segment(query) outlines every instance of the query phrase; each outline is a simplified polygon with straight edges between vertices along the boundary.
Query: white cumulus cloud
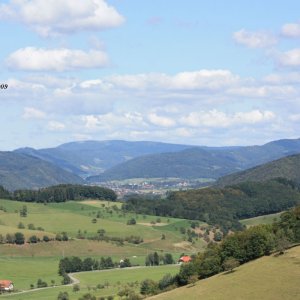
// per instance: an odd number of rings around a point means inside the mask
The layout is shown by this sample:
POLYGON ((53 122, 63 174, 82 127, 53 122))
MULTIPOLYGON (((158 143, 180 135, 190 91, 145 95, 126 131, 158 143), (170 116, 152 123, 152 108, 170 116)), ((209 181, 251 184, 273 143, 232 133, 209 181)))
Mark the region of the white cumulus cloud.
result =
POLYGON ((46 113, 38 109, 31 107, 25 107, 24 110, 22 117, 25 119, 45 119, 46 117, 46 113))
POLYGON ((124 17, 119 14, 115 8, 109 5, 103 0, 46 0, 11 0, 6 4, 0 4, 0 18, 18 21, 27 25, 40 35, 46 37, 52 35, 56 35, 76 32, 84 30, 95 31, 101 30, 107 28, 119 26, 124 22, 124 17))
POLYGON ((205 111, 197 112, 192 112, 185 116, 180 119, 181 124, 192 127, 197 127, 202 126, 216 128, 222 128, 237 125, 250 124, 254 124, 272 120, 275 116, 274 112, 268 111, 253 110, 248 112, 237 112, 233 114, 227 114, 221 111, 214 109, 206 112, 205 111))
POLYGON ((65 124, 61 123, 63 122, 54 121, 50 121, 49 123, 48 121, 48 129, 51 131, 61 131, 65 129, 65 124))
POLYGON ((22 48, 10 54, 6 61, 7 65, 12 69, 30 71, 62 71, 86 68, 97 68, 106 66, 108 63, 108 58, 105 52, 97 50, 91 50, 87 52, 80 50, 73 50, 65 48, 53 49, 47 49, 31 47, 25 47, 27 48, 22 48))
POLYGON ((267 32, 261 32, 263 31, 256 32, 246 31, 245 29, 241 29, 233 34, 233 38, 237 43, 245 46, 251 48, 264 48, 272 46, 276 44, 277 43, 277 39, 271 34, 267 32))
POLYGON ((283 26, 281 30, 281 34, 286 37, 295 38, 299 38, 300 36, 300 23, 290 23, 283 25, 283 26))
POLYGON ((162 116, 160 116, 154 113, 150 113, 148 116, 149 121, 153 124, 158 126, 165 127, 172 127, 176 125, 176 122, 172 119, 168 117, 162 116))
POLYGON ((299 67, 300 65, 300 48, 296 48, 279 54, 277 57, 277 62, 278 62, 280 66, 287 67, 299 67))
POLYGON ((162 73, 137 74, 133 75, 117 75, 106 78, 106 81, 116 86, 131 89, 153 89, 176 90, 196 90, 200 89, 211 90, 219 89, 228 86, 232 85, 238 82, 239 78, 240 77, 227 70, 208 70, 202 69, 202 70, 186 72, 181 72, 174 75, 169 75, 162 73))

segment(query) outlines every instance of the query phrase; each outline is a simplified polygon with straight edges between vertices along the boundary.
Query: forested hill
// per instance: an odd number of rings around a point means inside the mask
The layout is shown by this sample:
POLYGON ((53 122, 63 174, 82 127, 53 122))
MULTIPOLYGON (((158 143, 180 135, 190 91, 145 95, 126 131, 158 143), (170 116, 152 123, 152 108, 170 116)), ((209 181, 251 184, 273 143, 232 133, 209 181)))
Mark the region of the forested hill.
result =
POLYGON ((279 159, 247 170, 239 172, 229 175, 223 177, 218 180, 216 185, 221 186, 231 185, 236 184, 247 181, 257 181, 259 182, 281 177, 284 178, 295 181, 296 183, 300 184, 300 154, 297 154, 279 159))
POLYGON ((105 171, 97 176, 89 177, 87 181, 94 182, 98 182, 112 180, 118 180, 132 178, 156 178, 169 177, 192 178, 212 178, 216 179, 222 176, 239 171, 271 161, 292 154, 300 153, 300 139, 294 140, 282 140, 271 142, 261 146, 233 147, 225 147, 221 148, 215 147, 196 147, 183 150, 178 152, 153 154, 135 158, 115 166, 105 171))
POLYGON ((131 178, 158 178, 167 177, 190 178, 216 178, 234 171, 239 170, 239 162, 222 151, 219 151, 217 155, 210 151, 199 148, 193 148, 174 153, 164 153, 139 157, 114 167, 97 176, 89 177, 87 180, 91 182, 114 180, 119 180, 131 178))
POLYGON ((64 183, 83 183, 82 179, 76 175, 66 171, 58 167, 40 159, 28 155, 11 152, 0 152, 0 185, 10 190, 22 189, 24 188, 28 189, 32 188, 32 189, 64 183))
POLYGON ((32 148, 22 148, 15 150, 18 153, 28 154, 42 159, 52 163, 73 173, 83 177, 98 174, 111 167, 136 157, 155 153, 170 152, 177 152, 192 146, 158 142, 144 141, 139 141, 135 142, 118 140, 106 141, 87 141, 66 143, 54 148, 41 149, 37 150, 32 148))
POLYGON ((241 229, 241 225, 238 220, 257 216, 267 214, 279 212, 300 204, 300 193, 298 187, 292 182, 282 179, 277 179, 264 182, 247 182, 232 186, 226 187, 221 189, 215 188, 210 188, 173 192, 168 195, 166 199, 158 199, 150 200, 137 196, 130 198, 123 206, 125 210, 146 214, 152 214, 160 216, 169 216, 194 220, 200 220, 214 225, 219 224, 225 232, 229 229, 241 229))

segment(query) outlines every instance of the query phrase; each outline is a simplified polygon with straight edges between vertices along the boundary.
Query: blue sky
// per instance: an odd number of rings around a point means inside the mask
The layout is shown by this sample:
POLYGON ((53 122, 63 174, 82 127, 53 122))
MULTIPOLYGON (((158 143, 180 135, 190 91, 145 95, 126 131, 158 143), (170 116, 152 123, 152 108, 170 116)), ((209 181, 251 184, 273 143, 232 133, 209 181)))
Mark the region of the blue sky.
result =
POLYGON ((284 138, 298 138, 300 130, 300 1, 281 1, 211 1, 189 0, 183 1, 155 0, 8 0, 0 2, 0 32, 1 36, 0 59, 0 83, 9 85, 8 89, 0 91, 1 127, 0 150, 9 150, 26 146, 38 148, 52 147, 68 141, 117 139, 132 140, 146 140, 214 146, 262 144, 269 141, 284 138))

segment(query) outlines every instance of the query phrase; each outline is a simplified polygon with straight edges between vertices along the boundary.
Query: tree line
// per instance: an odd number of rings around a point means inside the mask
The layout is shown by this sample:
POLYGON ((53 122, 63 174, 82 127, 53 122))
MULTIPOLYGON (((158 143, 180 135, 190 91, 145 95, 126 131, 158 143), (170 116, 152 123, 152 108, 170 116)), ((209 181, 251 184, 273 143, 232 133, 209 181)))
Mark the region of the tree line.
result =
POLYGON ((81 257, 74 256, 72 257, 67 257, 60 259, 59 264, 59 268, 58 273, 63 276, 64 274, 84 271, 101 270, 105 269, 109 269, 119 267, 131 267, 131 263, 129 259, 127 258, 119 262, 113 262, 112 258, 110 257, 101 257, 100 260, 94 259, 89 257, 84 259, 79 258, 81 257))
POLYGON ((9 192, 0 186, 0 198, 4 198, 13 200, 17 201, 32 202, 39 202, 43 203, 58 202, 64 202, 70 200, 95 199, 103 199, 112 201, 116 201, 117 196, 113 190, 107 188, 96 186, 77 185, 67 184, 62 184, 54 186, 33 190, 21 189, 13 192, 9 192))
POLYGON ((265 182, 246 182, 236 185, 220 188, 214 187, 184 191, 171 192, 164 198, 159 199, 155 198, 150 200, 145 197, 138 195, 134 195, 128 198, 121 209, 137 213, 180 218, 203 221, 211 225, 219 225, 225 234, 230 230, 240 230, 244 229, 243 225, 238 220, 278 212, 286 210, 300 203, 300 191, 298 185, 291 181, 280 178, 265 182))

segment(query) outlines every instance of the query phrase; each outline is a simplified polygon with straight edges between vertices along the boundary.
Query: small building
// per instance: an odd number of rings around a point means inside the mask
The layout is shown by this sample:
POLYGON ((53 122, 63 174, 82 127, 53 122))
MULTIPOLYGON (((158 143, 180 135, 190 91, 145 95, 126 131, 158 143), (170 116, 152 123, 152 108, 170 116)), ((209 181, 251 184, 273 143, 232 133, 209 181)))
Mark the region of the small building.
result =
POLYGON ((192 258, 190 256, 186 255, 181 257, 180 257, 178 261, 178 263, 181 263, 179 264, 183 263, 187 263, 192 261, 192 258))
POLYGON ((13 282, 9 280, 0 280, 0 291, 12 291, 14 288, 13 282))

